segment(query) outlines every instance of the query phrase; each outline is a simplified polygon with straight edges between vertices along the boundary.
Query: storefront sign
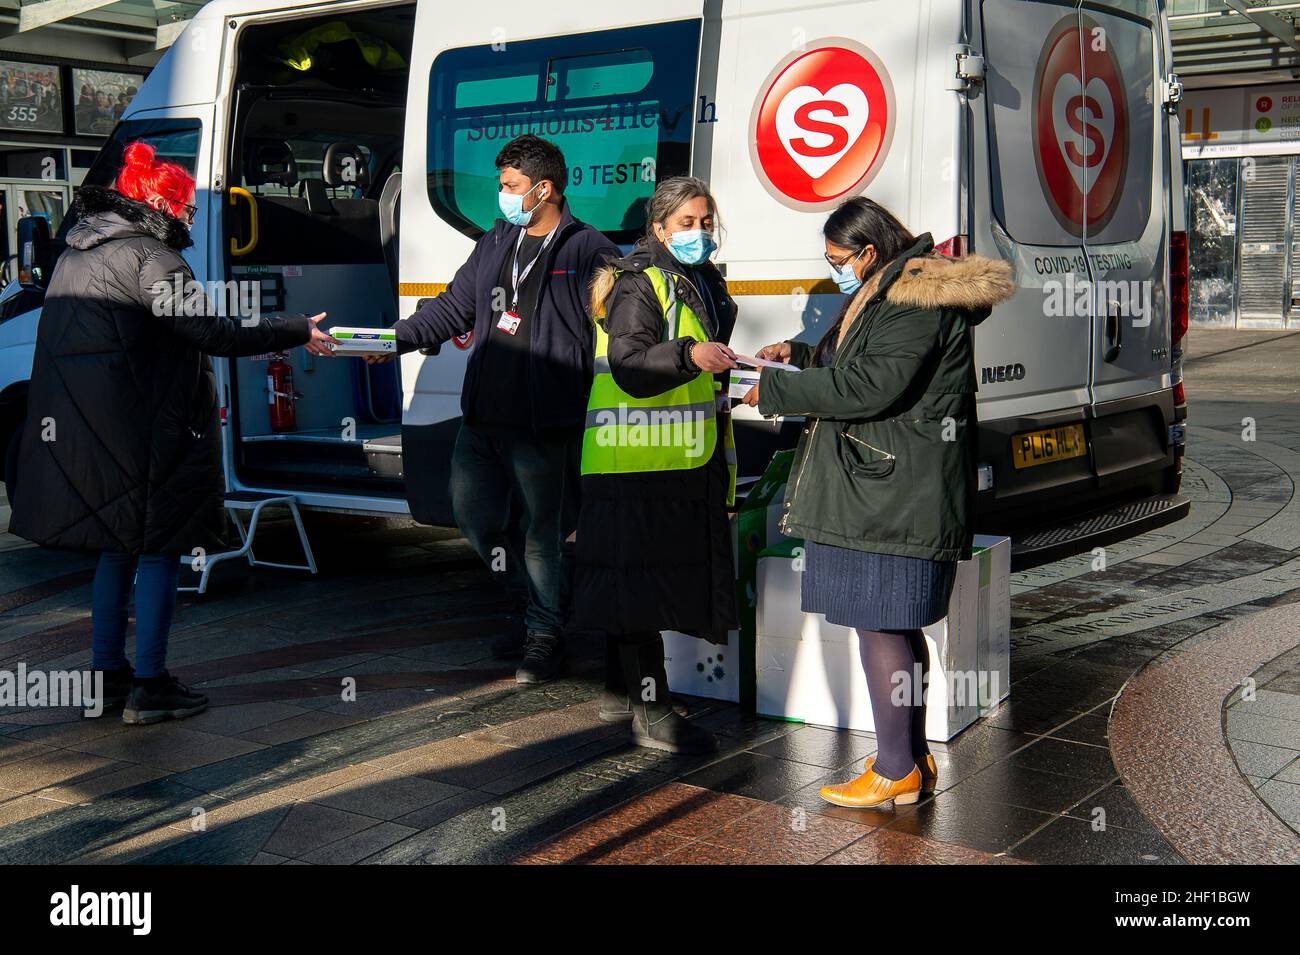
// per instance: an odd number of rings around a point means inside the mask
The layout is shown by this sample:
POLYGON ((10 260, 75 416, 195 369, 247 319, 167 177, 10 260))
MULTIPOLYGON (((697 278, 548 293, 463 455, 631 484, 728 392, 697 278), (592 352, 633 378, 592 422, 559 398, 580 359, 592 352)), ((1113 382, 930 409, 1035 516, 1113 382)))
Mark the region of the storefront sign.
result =
POLYGON ((1185 91, 1181 105, 1183 159, 1191 159, 1230 156, 1300 153, 1300 83, 1185 91))
POLYGON ((5 60, 0 60, 0 128, 19 131, 59 133, 64 132, 62 91, 59 68, 53 65, 5 60))

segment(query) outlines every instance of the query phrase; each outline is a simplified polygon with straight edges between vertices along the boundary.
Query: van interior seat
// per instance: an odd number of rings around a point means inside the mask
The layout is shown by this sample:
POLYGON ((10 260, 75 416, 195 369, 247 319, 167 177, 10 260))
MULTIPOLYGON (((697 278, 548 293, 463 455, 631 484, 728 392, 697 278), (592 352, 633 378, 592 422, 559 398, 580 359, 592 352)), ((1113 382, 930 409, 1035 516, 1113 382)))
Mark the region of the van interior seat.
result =
POLYGON ((365 188, 371 179, 362 153, 354 144, 334 143, 326 149, 323 178, 299 177, 299 166, 287 143, 264 140, 252 142, 246 150, 245 183, 252 187, 271 185, 286 188, 291 194, 258 193, 259 242, 251 252, 238 260, 243 264, 337 264, 386 262, 379 227, 379 203, 377 199, 332 198, 327 191, 332 188, 365 188))

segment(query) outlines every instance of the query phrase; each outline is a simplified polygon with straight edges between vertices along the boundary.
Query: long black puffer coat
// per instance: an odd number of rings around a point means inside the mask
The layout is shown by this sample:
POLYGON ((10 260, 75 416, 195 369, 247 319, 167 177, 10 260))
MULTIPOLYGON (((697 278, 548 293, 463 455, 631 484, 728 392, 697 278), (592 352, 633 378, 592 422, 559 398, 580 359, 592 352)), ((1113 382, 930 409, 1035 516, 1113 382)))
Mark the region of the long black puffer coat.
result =
POLYGON ((18 453, 11 531, 41 545, 76 550, 189 554, 197 547, 211 550, 223 542, 224 520, 218 400, 210 356, 250 355, 305 344, 312 328, 307 317, 264 317, 255 324, 218 316, 179 252, 192 244, 185 223, 111 190, 87 187, 79 191, 69 212, 77 218, 50 280, 38 329, 26 420, 18 453))
MULTIPOLYGON (((702 466, 683 470, 583 476, 576 550, 576 575, 572 627, 625 635, 676 629, 715 643, 726 643, 728 630, 738 627, 732 537, 726 502, 729 479, 720 429, 714 455, 702 466)), ((694 341, 688 337, 664 341, 664 314, 645 269, 655 265, 673 282, 678 296, 704 323, 713 341, 729 342, 738 312, 719 270, 710 263, 695 267, 682 266, 658 241, 642 240, 628 257, 615 260, 598 273, 593 290, 593 310, 606 307, 605 329, 609 336, 608 355, 614 381, 631 396, 650 397, 686 383, 701 373, 687 358, 694 341)))

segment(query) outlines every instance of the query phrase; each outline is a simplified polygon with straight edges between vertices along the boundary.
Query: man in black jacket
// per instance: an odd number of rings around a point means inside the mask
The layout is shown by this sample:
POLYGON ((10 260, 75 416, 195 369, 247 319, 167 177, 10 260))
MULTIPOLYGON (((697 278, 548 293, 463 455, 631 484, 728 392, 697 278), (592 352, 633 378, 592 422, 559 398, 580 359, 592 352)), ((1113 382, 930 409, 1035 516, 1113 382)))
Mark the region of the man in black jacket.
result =
POLYGON ((520 683, 545 682, 558 674, 563 662, 563 628, 570 562, 563 557, 564 541, 576 526, 579 461, 588 394, 593 373, 594 329, 588 313, 591 276, 619 250, 602 233, 572 217, 563 195, 569 173, 562 152, 553 144, 529 134, 509 142, 497 156, 502 216, 481 239, 445 291, 395 327, 400 352, 438 346, 450 338, 472 332, 473 348, 466 367, 461 402, 463 419, 451 463, 451 498, 458 525, 489 567, 524 606, 523 623, 497 651, 502 656, 524 654, 516 676, 520 683))

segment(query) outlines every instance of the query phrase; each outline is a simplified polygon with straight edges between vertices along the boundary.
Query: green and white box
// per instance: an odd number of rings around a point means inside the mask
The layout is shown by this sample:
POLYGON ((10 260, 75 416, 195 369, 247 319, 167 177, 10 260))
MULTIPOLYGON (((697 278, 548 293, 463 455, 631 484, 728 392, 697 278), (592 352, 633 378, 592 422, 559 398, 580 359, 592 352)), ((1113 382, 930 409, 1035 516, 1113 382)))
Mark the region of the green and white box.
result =
MULTIPOLYGON (((842 728, 874 731, 874 723, 855 630, 828 623, 822 615, 802 613, 800 603, 801 546, 788 547, 759 555, 758 580, 756 708, 759 715, 842 728)), ((947 616, 924 630, 930 658, 926 736, 933 741, 948 741, 1005 698, 1009 690, 1009 597, 1010 541, 1006 538, 977 536, 972 559, 960 562, 947 616)))
POLYGON ((397 355, 397 343, 394 329, 335 327, 328 332, 338 343, 332 348, 336 354, 350 356, 379 355, 397 355))

